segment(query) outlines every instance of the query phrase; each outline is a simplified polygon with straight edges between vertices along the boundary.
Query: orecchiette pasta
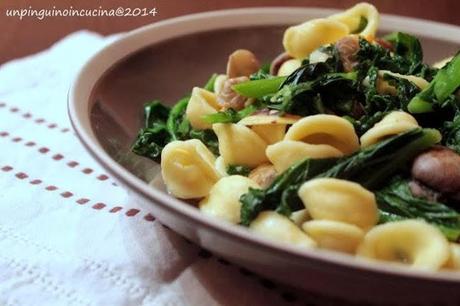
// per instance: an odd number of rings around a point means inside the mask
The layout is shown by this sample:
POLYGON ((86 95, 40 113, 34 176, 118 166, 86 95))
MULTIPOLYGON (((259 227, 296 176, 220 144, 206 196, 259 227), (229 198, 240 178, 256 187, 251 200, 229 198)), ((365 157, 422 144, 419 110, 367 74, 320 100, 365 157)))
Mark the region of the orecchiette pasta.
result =
POLYGON ((460 244, 456 243, 450 243, 450 251, 449 258, 445 266, 443 267, 450 269, 456 270, 460 270, 460 244))
POLYGON ((161 170, 163 179, 169 192, 176 197, 184 199, 200 198, 206 196, 213 185, 218 181, 221 176, 215 167, 215 157, 201 141, 194 139, 185 141, 173 141, 166 145, 163 150, 161 156, 161 170))
POLYGON ((244 118, 237 123, 241 125, 251 126, 251 129, 261 137, 268 144, 276 143, 284 138, 286 131, 286 125, 295 123, 299 118, 296 116, 284 116, 284 117, 272 115, 253 115, 244 118))
POLYGON ((341 13, 335 14, 328 18, 345 24, 348 28, 349 33, 356 32, 359 28, 361 23, 361 19, 365 18, 367 22, 366 26, 358 34, 365 37, 366 39, 371 40, 375 37, 377 30, 380 18, 378 11, 373 5, 366 3, 359 3, 353 7, 341 13))
POLYGON ((316 246, 315 240, 313 240, 288 218, 273 211, 266 211, 260 213, 254 221, 250 225, 250 230, 268 239, 296 246, 300 248, 309 249, 316 246))
POLYGON ((318 178, 305 182, 298 191, 299 196, 310 214, 314 220, 326 220, 339 221, 355 225, 366 230, 375 225, 378 219, 378 213, 377 206, 374 194, 356 183, 349 181, 332 178, 318 178))
POLYGON ((190 122, 191 126, 196 129, 207 129, 211 128, 211 124, 204 121, 202 116, 214 113, 218 111, 220 107, 217 101, 217 97, 214 93, 198 87, 194 87, 192 91, 191 97, 187 106, 186 113, 187 118, 190 122))
POLYGON ((267 144, 259 135, 249 128, 243 125, 237 124, 225 124, 220 123, 212 125, 212 127, 218 138, 219 146, 219 151, 224 160, 226 165, 243 165, 251 167, 254 167, 268 161, 265 151, 267 144))
POLYGON ((342 222, 327 220, 314 220, 303 223, 302 228, 312 239, 316 241, 319 247, 353 254, 364 237, 365 233, 362 229, 354 225, 342 222))
POLYGON ((311 220, 311 217, 307 209, 302 209, 292 213, 290 216, 290 218, 297 226, 301 227, 303 223, 307 222, 307 221, 311 220))
POLYGON ((232 175, 220 179, 211 189, 208 196, 199 202, 199 208, 206 214, 220 218, 236 224, 240 222, 240 214, 241 204, 239 200, 240 196, 248 191, 248 187, 256 188, 260 187, 252 180, 246 177, 238 175, 232 175))
POLYGON ((224 160, 222 156, 218 156, 216 159, 215 163, 215 167, 216 169, 222 177, 227 176, 227 165, 226 165, 224 160))
POLYGON ((322 62, 326 62, 327 60, 330 56, 326 53, 322 52, 321 49, 318 49, 314 51, 309 55, 309 62, 313 64, 314 63, 322 62))
POLYGON ((283 45, 287 53, 291 56, 297 59, 302 59, 308 56, 311 52, 325 44, 332 43, 349 34, 348 26, 343 23, 335 20, 322 18, 324 19, 314 19, 298 25, 290 27, 285 31, 283 39, 283 45))
POLYGON ((419 126, 415 118, 411 115, 405 112, 399 111, 394 111, 384 117, 381 121, 377 123, 370 129, 366 133, 362 135, 360 139, 362 147, 367 147, 383 140, 388 137, 396 135, 415 128, 419 127, 419 126))
POLYGON ((306 158, 322 158, 339 157, 343 155, 342 152, 332 146, 325 144, 308 144, 300 141, 288 140, 284 140, 268 146, 266 150, 266 154, 268 158, 273 164, 278 172, 282 172, 295 163, 306 158))
POLYGON ((223 74, 221 74, 217 76, 214 82, 214 92, 217 96, 220 92, 222 92, 224 85, 225 81, 228 79, 227 75, 223 74))
POLYGON ((286 125, 282 124, 268 124, 266 125, 255 125, 251 127, 252 130, 264 140, 267 144, 271 144, 276 143, 283 139, 285 135, 286 131, 286 125))
POLYGON ((435 68, 439 68, 438 69, 442 68, 453 59, 453 56, 452 56, 445 58, 433 64, 434 69, 435 68))
POLYGON ((392 222, 373 227, 366 235, 362 243, 358 248, 357 255, 363 257, 407 264, 415 268, 430 270, 436 270, 443 266, 448 260, 450 250, 448 242, 441 232, 435 227, 423 221, 415 220, 406 220, 402 221, 392 222))
POLYGON ((280 67, 277 73, 278 76, 285 76, 289 75, 301 66, 301 61, 298 59, 292 59, 285 61, 280 67))
POLYGON ((327 18, 314 19, 289 28, 285 31, 283 39, 283 44, 286 51, 289 55, 297 59, 302 59, 306 57, 315 50, 326 44, 333 43, 337 41, 348 34, 355 33, 360 30, 357 34, 362 36, 369 40, 373 40, 375 36, 379 22, 379 14, 377 10, 374 6, 367 3, 360 3, 341 13, 333 15, 327 18), (363 30, 360 29, 362 18, 366 19, 366 24, 363 30))
POLYGON ((359 141, 352 124, 348 121, 338 116, 332 115, 320 114, 306 117, 293 124, 286 134, 284 140, 296 140, 305 142, 311 144, 317 144, 328 145, 335 148, 340 151, 345 155, 351 154, 352 153, 359 149, 359 141))

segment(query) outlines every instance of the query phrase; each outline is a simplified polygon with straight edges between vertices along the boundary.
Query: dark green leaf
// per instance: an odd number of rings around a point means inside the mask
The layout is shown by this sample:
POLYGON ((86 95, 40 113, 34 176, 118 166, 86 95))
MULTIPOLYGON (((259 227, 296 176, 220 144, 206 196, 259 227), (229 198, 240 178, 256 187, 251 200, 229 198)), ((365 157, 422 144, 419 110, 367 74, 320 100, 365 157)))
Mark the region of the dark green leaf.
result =
POLYGON ((453 209, 442 203, 428 200, 413 196, 407 181, 400 178, 395 178, 388 186, 376 192, 376 197, 381 215, 380 222, 382 223, 395 221, 405 219, 422 219, 434 225, 439 227, 449 240, 458 241, 460 234, 460 215, 453 209))

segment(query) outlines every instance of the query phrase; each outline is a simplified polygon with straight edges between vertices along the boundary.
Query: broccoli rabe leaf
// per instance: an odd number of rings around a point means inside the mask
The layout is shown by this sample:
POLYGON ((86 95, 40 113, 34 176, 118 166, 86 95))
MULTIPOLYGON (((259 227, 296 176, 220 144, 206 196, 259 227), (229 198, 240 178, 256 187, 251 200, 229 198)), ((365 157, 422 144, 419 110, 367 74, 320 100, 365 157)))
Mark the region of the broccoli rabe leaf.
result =
POLYGON ((169 141, 170 136, 166 124, 170 111, 168 107, 162 105, 160 101, 157 100, 144 104, 144 127, 139 132, 135 142, 132 146, 132 151, 136 154, 150 158, 156 161, 159 161, 162 149, 169 141))
POLYGON ((443 141, 445 145, 454 150, 458 153, 460 154, 460 111, 458 111, 455 117, 452 121, 445 122, 444 128, 443 131, 443 141))
POLYGON ((449 107, 454 109, 458 109, 460 104, 457 97, 454 94, 458 89, 460 85, 460 53, 457 54, 448 64, 438 71, 436 75, 427 88, 422 91, 411 100, 408 106, 408 110, 412 113, 421 113, 432 112, 444 108, 449 107))
POLYGON ((180 100, 170 109, 157 100, 146 104, 144 108, 144 116, 145 128, 141 129, 131 149, 135 153, 142 156, 147 157, 157 162, 161 162, 161 152, 166 144, 172 141, 177 140, 198 139, 202 141, 214 154, 218 155, 218 142, 217 137, 213 131, 209 129, 203 130, 197 130, 192 128, 185 114, 190 97, 186 96, 180 100))
POLYGON ((406 219, 422 219, 438 227, 449 240, 456 241, 460 238, 460 214, 453 209, 442 203, 421 198, 414 196, 411 191, 407 180, 395 177, 389 185, 375 193, 380 213, 380 223, 384 223, 406 219))

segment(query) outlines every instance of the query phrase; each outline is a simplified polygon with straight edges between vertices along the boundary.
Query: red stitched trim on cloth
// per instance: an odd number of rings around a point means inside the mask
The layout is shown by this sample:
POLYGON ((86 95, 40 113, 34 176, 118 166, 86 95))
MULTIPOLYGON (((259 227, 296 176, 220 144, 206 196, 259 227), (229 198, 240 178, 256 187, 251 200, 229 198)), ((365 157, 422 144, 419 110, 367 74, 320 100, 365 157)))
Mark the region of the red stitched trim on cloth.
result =
MULTIPOLYGON (((98 211, 107 210, 108 206, 104 203, 98 202, 91 206, 91 208, 98 211)), ((141 210, 133 208, 127 210, 124 215, 128 217, 133 217, 141 213, 141 210)), ((27 173, 23 172, 13 172, 14 177, 22 181, 30 177, 27 173)), ((62 198, 69 199, 75 196, 75 193, 65 190, 64 190, 59 194, 62 198)), ((155 217, 149 213, 142 216, 144 221, 151 222, 155 221, 155 217)), ((60 190, 59 186, 51 185, 45 185, 44 189, 47 191, 53 191, 60 190)), ((114 206, 107 211, 110 213, 116 213, 124 209, 122 206, 114 206)), ((83 205, 91 201, 90 199, 86 198, 78 198, 75 203, 83 205)), ((29 184, 34 185, 41 185, 45 183, 42 180, 38 179, 33 179, 29 181, 29 184)), ((5 165, 0 168, 1 171, 6 172, 11 172, 14 168, 9 165, 5 165)))
MULTIPOLYGON (((86 167, 81 170, 81 172, 87 175, 91 175, 92 174, 96 175, 97 180, 104 181, 110 178, 105 174, 96 174, 92 168, 86 167)), ((0 132, 0 137, 7 138, 8 136, 13 143, 18 143, 24 140, 20 137, 15 137, 6 131, 0 132)), ((60 153, 53 153, 50 157, 55 161, 59 161, 65 159, 64 155, 60 153)), ((44 155, 48 154, 51 150, 47 147, 41 146, 36 150, 40 153, 44 155)), ((67 162, 67 166, 71 168, 75 168, 81 164, 76 161, 72 160, 67 162)), ((38 144, 33 141, 28 141, 23 143, 25 147, 34 147, 38 144)), ((119 186, 113 183, 112 183, 113 186, 119 186)))
MULTIPOLYGON (((46 119, 42 118, 37 118, 35 119, 34 115, 27 111, 23 111, 17 107, 13 106, 12 106, 8 109, 11 113, 20 115, 23 119, 33 120, 33 122, 39 125, 46 123, 46 127, 49 129, 55 129, 59 127, 56 123, 48 122, 46 119)), ((62 127, 58 129, 56 130, 58 130, 62 133, 66 133, 70 131, 70 129, 66 127, 62 127)), ((7 109, 8 105, 4 102, 0 102, 0 108, 4 108, 7 109)))

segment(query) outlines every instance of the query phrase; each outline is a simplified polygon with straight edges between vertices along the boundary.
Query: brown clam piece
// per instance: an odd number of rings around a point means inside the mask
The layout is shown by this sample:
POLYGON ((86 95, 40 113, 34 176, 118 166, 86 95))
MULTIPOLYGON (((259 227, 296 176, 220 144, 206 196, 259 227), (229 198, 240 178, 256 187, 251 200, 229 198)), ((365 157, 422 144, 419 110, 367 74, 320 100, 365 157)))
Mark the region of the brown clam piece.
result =
POLYGON ((246 103, 250 101, 250 98, 242 96, 233 90, 233 86, 239 83, 249 81, 249 78, 245 76, 240 77, 232 78, 226 80, 223 85, 221 90, 217 93, 217 102, 221 105, 223 109, 227 109, 231 108, 235 110, 240 110, 245 107, 246 103))
POLYGON ((349 72, 353 70, 357 63, 358 63, 356 59, 356 55, 359 50, 359 41, 357 36, 353 35, 351 36, 347 36, 343 38, 336 42, 335 46, 337 49, 341 59, 343 66, 345 72, 349 72))
POLYGON ((448 148, 440 146, 437 146, 419 155, 414 161, 412 168, 412 177, 429 187, 444 194, 460 194, 460 155, 448 148))
POLYGON ((232 53, 229 57, 227 64, 227 75, 229 79, 244 76, 248 76, 258 71, 260 67, 259 61, 256 57, 251 51, 243 49, 238 49, 232 53))
POLYGON ((277 175, 277 172, 272 164, 262 164, 251 171, 248 177, 257 183, 260 187, 264 189, 268 187, 275 179, 277 175))
POLYGON ((270 69, 270 74, 275 76, 277 75, 280 68, 283 63, 291 59, 293 59, 294 58, 287 53, 288 52, 284 52, 280 54, 271 62, 270 69))

